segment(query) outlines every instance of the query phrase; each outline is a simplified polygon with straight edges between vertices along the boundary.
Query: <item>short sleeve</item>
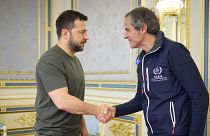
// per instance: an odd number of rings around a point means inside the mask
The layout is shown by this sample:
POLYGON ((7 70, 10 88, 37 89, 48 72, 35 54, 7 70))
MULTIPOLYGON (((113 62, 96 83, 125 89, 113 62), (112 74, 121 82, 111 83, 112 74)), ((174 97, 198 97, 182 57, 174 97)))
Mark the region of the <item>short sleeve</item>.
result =
POLYGON ((49 92, 59 88, 67 87, 67 85, 65 77, 65 72, 64 67, 61 61, 57 60, 59 59, 52 55, 47 55, 41 59, 40 60, 38 64, 37 63, 36 71, 39 78, 39 81, 37 79, 37 82, 40 82, 42 82, 41 83, 47 92, 49 92))

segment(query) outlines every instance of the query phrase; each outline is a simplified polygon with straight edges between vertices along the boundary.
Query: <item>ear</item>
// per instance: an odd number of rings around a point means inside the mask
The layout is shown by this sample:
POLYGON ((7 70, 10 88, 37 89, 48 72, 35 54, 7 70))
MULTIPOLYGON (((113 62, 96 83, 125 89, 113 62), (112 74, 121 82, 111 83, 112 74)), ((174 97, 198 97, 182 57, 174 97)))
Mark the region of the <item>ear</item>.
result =
POLYGON ((62 29, 61 34, 64 39, 67 39, 68 38, 70 34, 69 30, 65 29, 62 29))
POLYGON ((147 25, 146 24, 142 24, 142 25, 138 31, 139 34, 145 34, 147 31, 147 25))
POLYGON ((146 33, 147 31, 147 24, 143 24, 141 28, 142 33, 146 33))

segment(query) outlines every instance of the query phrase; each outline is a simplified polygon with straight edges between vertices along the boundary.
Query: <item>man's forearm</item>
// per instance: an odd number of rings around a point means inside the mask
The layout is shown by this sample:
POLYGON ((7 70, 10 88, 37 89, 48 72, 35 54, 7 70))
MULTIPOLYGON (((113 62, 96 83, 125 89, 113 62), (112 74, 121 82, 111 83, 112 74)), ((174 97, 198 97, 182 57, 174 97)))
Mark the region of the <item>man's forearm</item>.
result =
POLYGON ((66 102, 63 103, 62 110, 66 111, 70 113, 76 114, 89 115, 95 115, 95 116, 100 114, 101 113, 101 109, 100 106, 95 105, 87 103, 84 102, 77 98, 73 96, 69 95, 67 99, 63 100, 66 102))

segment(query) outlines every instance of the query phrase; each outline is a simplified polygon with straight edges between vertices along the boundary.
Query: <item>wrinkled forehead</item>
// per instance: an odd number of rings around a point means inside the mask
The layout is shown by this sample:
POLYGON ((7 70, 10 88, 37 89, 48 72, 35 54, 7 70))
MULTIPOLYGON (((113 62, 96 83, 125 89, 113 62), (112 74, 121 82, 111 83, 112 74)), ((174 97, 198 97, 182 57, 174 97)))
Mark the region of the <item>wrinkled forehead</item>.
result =
POLYGON ((124 26, 127 27, 134 27, 132 26, 131 17, 125 17, 124 22, 124 26))

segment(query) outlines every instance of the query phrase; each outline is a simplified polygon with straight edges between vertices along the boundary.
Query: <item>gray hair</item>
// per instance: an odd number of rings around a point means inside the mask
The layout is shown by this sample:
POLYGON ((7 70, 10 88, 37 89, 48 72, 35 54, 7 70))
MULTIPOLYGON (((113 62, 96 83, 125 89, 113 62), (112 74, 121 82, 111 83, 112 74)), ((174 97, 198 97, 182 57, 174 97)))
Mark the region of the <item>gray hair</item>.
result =
POLYGON ((157 34, 157 33, 160 29, 159 19, 157 17, 154 12, 147 8, 143 7, 139 7, 137 8, 136 8, 131 11, 124 16, 127 17, 131 17, 131 24, 136 30, 140 30, 140 27, 144 24, 148 25, 147 26, 147 33, 152 34, 157 34))

